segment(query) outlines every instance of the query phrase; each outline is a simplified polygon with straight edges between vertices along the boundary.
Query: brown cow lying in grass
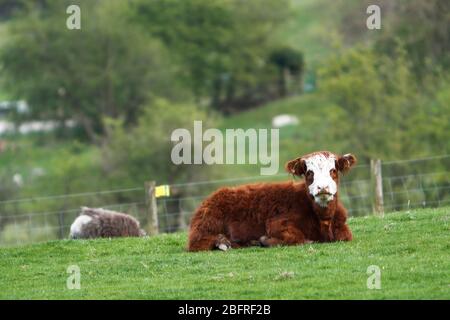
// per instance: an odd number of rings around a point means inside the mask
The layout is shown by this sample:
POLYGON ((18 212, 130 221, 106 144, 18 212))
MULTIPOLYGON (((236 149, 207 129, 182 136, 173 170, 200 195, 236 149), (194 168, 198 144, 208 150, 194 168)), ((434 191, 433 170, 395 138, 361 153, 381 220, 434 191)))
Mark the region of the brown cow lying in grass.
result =
POLYGON ((145 231, 142 230, 138 221, 133 217, 126 214, 99 208, 92 208, 82 207, 82 211, 72 224, 70 230, 70 238, 74 239, 83 238, 120 237, 137 237, 146 235, 145 231))
POLYGON ((339 177, 339 172, 347 172, 356 162, 356 158, 350 154, 339 156, 330 152, 324 151, 309 154, 290 161, 286 165, 286 170, 294 175, 306 177, 304 182, 265 183, 244 185, 232 188, 221 188, 206 199, 196 211, 191 222, 188 244, 188 251, 195 251, 216 249, 225 250, 259 244, 263 246, 286 245, 294 245, 315 242, 347 241, 352 240, 352 234, 346 223, 347 215, 346 210, 338 199, 337 189, 339 177))

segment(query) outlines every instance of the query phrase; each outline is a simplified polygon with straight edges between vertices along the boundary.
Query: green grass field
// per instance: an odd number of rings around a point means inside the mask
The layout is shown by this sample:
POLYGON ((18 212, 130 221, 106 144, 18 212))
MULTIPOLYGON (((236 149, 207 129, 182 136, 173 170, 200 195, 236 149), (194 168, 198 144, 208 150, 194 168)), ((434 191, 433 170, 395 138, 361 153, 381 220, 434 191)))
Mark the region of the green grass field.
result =
POLYGON ((348 243, 317 244, 293 247, 237 249, 226 252, 215 251, 199 253, 189 253, 185 251, 186 233, 155 236, 151 238, 78 241, 66 240, 0 250, 0 298, 5 299, 236 299, 450 299, 450 207, 438 209, 429 209, 387 214, 385 218, 367 217, 350 219, 349 223, 353 231, 355 240, 348 243), (81 290, 66 289, 67 268, 71 265, 79 266, 81 273, 81 290), (381 289, 367 289, 367 269, 371 264, 381 268, 381 289))

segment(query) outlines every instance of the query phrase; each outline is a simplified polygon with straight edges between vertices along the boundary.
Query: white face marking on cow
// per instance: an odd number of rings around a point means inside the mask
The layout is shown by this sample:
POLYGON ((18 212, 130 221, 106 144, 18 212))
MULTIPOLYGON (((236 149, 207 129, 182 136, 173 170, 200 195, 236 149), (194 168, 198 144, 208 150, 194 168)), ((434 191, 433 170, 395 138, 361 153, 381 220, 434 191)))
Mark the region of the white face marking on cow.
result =
POLYGON ((327 206, 328 202, 332 200, 337 191, 337 185, 331 176, 330 170, 335 169, 335 162, 336 158, 332 155, 326 156, 323 154, 318 154, 313 156, 312 156, 305 159, 305 163, 308 170, 312 171, 314 174, 314 179, 312 184, 308 186, 310 194, 314 197, 317 204, 321 206, 327 206))
POLYGON ((83 226, 89 223, 92 219, 90 216, 85 215, 81 215, 77 217, 73 223, 70 228, 70 236, 71 238, 75 238, 79 237, 82 233, 83 226))

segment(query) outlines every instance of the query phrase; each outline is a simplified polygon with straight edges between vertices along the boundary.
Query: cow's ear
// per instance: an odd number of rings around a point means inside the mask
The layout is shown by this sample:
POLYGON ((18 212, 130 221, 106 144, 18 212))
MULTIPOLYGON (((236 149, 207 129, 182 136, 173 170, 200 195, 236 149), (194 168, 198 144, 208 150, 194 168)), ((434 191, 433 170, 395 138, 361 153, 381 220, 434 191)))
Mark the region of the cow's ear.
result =
POLYGON ((285 168, 287 172, 295 175, 300 176, 306 173, 306 164, 304 160, 300 157, 301 158, 297 158, 286 163, 285 168))
POLYGON ((351 154, 346 154, 344 155, 339 157, 336 161, 336 165, 337 169, 341 172, 346 172, 351 169, 350 168, 356 164, 357 160, 355 156, 351 154))

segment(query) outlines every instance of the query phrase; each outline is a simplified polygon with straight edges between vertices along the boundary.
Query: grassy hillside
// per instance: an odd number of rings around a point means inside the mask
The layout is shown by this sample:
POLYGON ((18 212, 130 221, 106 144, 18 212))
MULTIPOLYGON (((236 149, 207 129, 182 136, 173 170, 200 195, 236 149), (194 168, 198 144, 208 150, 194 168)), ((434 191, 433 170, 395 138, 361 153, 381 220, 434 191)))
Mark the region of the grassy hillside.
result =
POLYGON ((56 241, 24 247, 0 249, 0 271, 2 278, 0 285, 0 298, 5 299, 93 299, 176 299, 180 298, 195 299, 281 299, 285 298, 296 299, 450 299, 450 245, 449 241, 450 221, 450 208, 440 208, 388 214, 383 220, 375 217, 354 218, 349 221, 356 240, 348 243, 315 244, 296 247, 234 249, 226 253, 218 251, 198 253, 187 253, 184 249, 187 237, 184 233, 164 235, 146 239, 126 239, 79 241, 56 241), (67 268, 71 265, 79 265, 81 272, 81 290, 66 290, 67 268), (375 264, 381 268, 381 290, 367 290, 367 267, 375 264))
MULTIPOLYGON (((56 141, 51 135, 38 138, 32 136, 13 139, 16 148, 4 152, 0 158, 0 176, 11 176, 16 173, 21 174, 27 183, 21 193, 15 197, 23 197, 65 193, 61 176, 69 171, 73 171, 70 192, 83 192, 102 188, 102 181, 99 177, 101 154, 95 146, 74 142, 56 141), (41 168, 46 174, 42 177, 32 177, 33 168, 41 168), (82 173, 77 176, 76 172, 82 173)), ((317 150, 318 145, 323 149, 333 150, 337 152, 345 153, 350 151, 341 146, 343 142, 332 138, 329 128, 337 123, 333 120, 339 116, 337 109, 318 94, 313 93, 291 97, 268 103, 258 108, 220 119, 219 127, 223 130, 241 128, 247 129, 272 128, 271 121, 274 116, 285 113, 295 115, 299 118, 300 122, 298 126, 288 126, 280 129, 280 174, 285 162, 295 156, 317 150), (325 120, 324 114, 328 115, 325 120)), ((227 165, 216 166, 210 179, 260 175, 260 164, 255 165, 227 165)), ((108 184, 106 188, 123 188, 123 185, 112 186, 108 184)), ((163 135, 170 136, 171 132, 167 132, 163 135)), ((191 132, 194 128, 188 127, 191 132)), ((140 180, 136 185, 142 184, 140 180)), ((158 181, 164 183, 167 181, 158 181)))
MULTIPOLYGON (((347 153, 352 151, 346 148, 346 141, 337 140, 333 135, 333 130, 330 129, 341 124, 339 120, 341 111, 329 101, 328 101, 318 93, 311 93, 302 95, 293 96, 266 104, 258 108, 237 114, 223 119, 220 126, 223 129, 231 128, 256 129, 263 128, 272 129, 272 118, 281 114, 286 114, 295 115, 299 120, 299 124, 295 126, 287 126, 279 129, 279 150, 280 172, 283 173, 283 167, 285 162, 297 156, 319 150, 332 150, 337 153, 347 153)), ((223 170, 222 174, 235 177, 240 176, 259 175, 261 165, 248 165, 230 166, 229 170, 223 170)))
POLYGON ((329 43, 333 36, 330 33, 330 29, 337 24, 340 18, 340 12, 336 11, 337 5, 325 0, 291 0, 292 6, 291 11, 292 19, 287 22, 284 27, 279 30, 279 37, 285 40, 291 46, 300 50, 304 53, 305 59, 308 65, 315 65, 321 60, 328 56, 332 49, 332 43, 329 43))

